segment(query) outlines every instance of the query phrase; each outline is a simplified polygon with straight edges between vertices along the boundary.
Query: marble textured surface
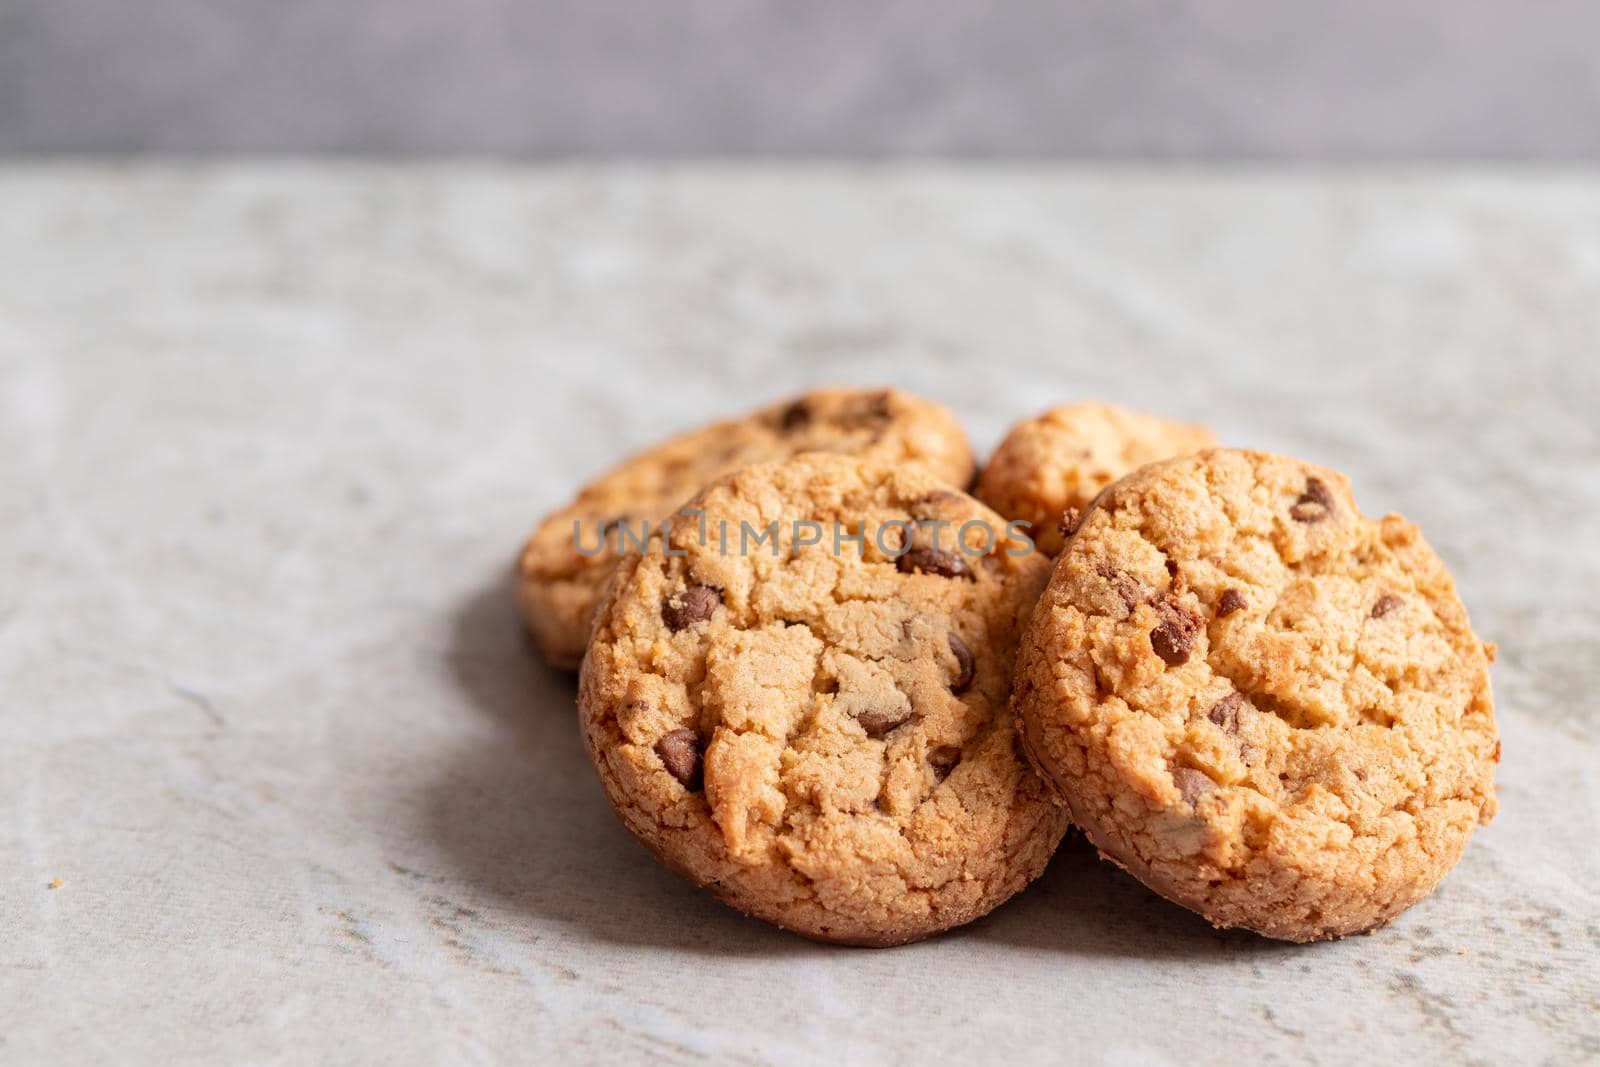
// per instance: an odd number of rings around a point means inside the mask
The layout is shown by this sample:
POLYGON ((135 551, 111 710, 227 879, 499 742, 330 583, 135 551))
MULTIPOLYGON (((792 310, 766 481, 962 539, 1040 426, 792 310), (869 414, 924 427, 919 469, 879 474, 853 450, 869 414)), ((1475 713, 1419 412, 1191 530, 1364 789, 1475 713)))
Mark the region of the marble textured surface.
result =
POLYGON ((1110 170, 321 168, 281 167, 0 168, 0 723, 0 1061, 176 1063, 593 1061, 850 1062, 1576 1062, 1600 1057, 1600 606, 1600 177, 1533 173, 1166 173, 1110 170), (576 738, 572 682, 537 663, 520 637, 507 590, 510 561, 529 524, 584 476, 664 433, 820 381, 895 382, 948 400, 987 448, 1010 420, 1062 399, 1105 397, 1212 423, 1226 440, 1294 452, 1348 470, 1366 511, 1404 510, 1453 566, 1480 632, 1500 643, 1501 811, 1436 895, 1375 936, 1301 949, 1210 929, 1069 843, 1038 885, 984 921, 940 940, 884 953, 814 946, 723 910, 656 865, 609 813, 576 738))

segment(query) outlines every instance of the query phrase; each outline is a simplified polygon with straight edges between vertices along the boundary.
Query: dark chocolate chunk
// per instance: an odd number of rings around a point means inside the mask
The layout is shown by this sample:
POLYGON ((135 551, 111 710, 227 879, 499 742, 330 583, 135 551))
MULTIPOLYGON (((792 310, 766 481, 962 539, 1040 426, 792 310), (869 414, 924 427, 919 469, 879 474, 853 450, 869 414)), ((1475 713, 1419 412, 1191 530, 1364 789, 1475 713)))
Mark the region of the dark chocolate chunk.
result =
POLYGON ((810 405, 806 400, 798 400, 786 407, 780 416, 779 422, 781 430, 786 433, 792 433, 808 425, 812 417, 810 405))
POLYGON ((1371 610, 1370 617, 1374 619, 1380 618, 1403 605, 1403 601, 1399 597, 1389 593, 1384 593, 1376 602, 1371 610))
POLYGON ((856 719, 868 736, 874 738, 880 738, 905 722, 911 717, 911 710, 907 709, 892 709, 868 708, 857 713, 856 719))
POLYGON ((1305 491, 1290 508, 1290 515, 1294 520, 1304 523, 1319 523, 1331 517, 1335 510, 1335 502, 1330 490, 1318 477, 1308 477, 1305 491))
POLYGON ((701 787, 702 761, 699 739, 694 731, 687 728, 681 728, 664 735, 655 746, 655 751, 669 773, 690 791, 696 791, 701 787))
POLYGON ((716 588, 706 585, 694 585, 678 593, 673 594, 664 601, 661 612, 663 620, 672 632, 678 632, 694 624, 711 618, 717 608, 722 602, 722 592, 716 588))
POLYGON ((1097 568, 1097 573, 1109 582, 1129 613, 1144 599, 1143 589, 1135 578, 1125 572, 1117 570, 1107 563, 1100 563, 1097 568))
POLYGON ((1236 589, 1230 588, 1223 591, 1218 601, 1216 612, 1217 618, 1225 618, 1236 612, 1244 609, 1248 606, 1244 596, 1236 589))
POLYGON ((1188 661, 1197 635, 1201 629, 1202 619, 1181 604, 1169 599, 1161 599, 1155 605, 1162 619, 1150 635, 1150 642, 1153 650, 1168 667, 1180 666, 1188 661))
POLYGON ((959 695, 969 689, 975 678, 975 658, 968 645, 958 634, 951 632, 948 636, 948 644, 958 663, 958 674, 950 686, 952 693, 959 695))
POLYGON ((852 398, 837 417, 842 424, 855 428, 878 430, 890 419, 892 403, 890 394, 885 391, 868 396, 852 398))
POLYGON ((1200 797, 1216 788, 1216 783, 1202 771, 1187 767, 1176 767, 1171 770, 1171 775, 1185 802, 1193 807, 1200 797))
POLYGON ((1222 727, 1230 733, 1236 732, 1238 728, 1240 710, 1245 702, 1242 694, 1234 692, 1215 704, 1207 714, 1207 718, 1213 723, 1222 727))
POLYGON ((919 571, 948 578, 964 577, 973 578, 971 568, 960 553, 921 547, 909 550, 897 558, 897 567, 901 572, 909 574, 919 571))

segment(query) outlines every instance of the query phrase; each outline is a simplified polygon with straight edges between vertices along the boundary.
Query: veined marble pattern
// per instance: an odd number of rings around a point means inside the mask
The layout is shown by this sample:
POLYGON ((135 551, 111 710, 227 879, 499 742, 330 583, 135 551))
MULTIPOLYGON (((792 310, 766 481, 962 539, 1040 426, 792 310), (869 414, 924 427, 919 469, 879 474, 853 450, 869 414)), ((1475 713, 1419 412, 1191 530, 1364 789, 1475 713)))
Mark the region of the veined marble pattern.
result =
POLYGON ((7 167, 0 172, 0 683, 7 742, 0 791, 0 1060, 218 1062, 717 1061, 1224 1063, 1374 1062, 1567 1063, 1600 1058, 1600 414, 1600 175, 1550 172, 1162 172, 1108 169, 323 167, 284 165, 7 167), (924 391, 955 406, 985 450, 1013 419, 1065 400, 1100 397, 1212 424, 1226 441, 1297 453, 1348 471, 1366 512, 1404 511, 1453 567, 1479 632, 1500 644, 1501 812, 1434 896, 1377 935, 1303 949, 1213 930, 1069 843, 1040 883, 986 920, 939 940, 883 953, 816 946, 733 914, 672 877, 628 837, 606 806, 577 739, 571 680, 542 668, 520 637, 508 589, 510 561, 531 523, 586 475, 667 432, 820 382, 883 382, 924 391))

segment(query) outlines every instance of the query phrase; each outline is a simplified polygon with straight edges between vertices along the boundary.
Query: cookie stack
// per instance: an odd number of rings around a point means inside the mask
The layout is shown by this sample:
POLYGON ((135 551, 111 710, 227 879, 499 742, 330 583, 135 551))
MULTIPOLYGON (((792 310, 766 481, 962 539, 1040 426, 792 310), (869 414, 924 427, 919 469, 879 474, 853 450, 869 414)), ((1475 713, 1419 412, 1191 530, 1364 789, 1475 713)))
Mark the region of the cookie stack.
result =
POLYGON ((611 803, 628 828, 671 867, 740 910, 818 940, 884 946, 909 942, 981 917, 1039 876, 1070 824, 1152 889, 1222 925, 1298 942, 1339 937, 1380 927, 1432 890, 1494 810, 1493 770, 1499 754, 1485 646, 1474 636, 1448 573, 1415 528, 1397 516, 1362 517, 1343 475, 1284 456, 1216 448, 1209 431, 1099 404, 1062 407, 1015 426, 974 485, 974 456, 955 418, 941 406, 896 390, 823 390, 679 437, 618 466, 540 524, 519 561, 518 602, 540 650, 555 665, 582 665, 578 705, 587 746, 611 803))

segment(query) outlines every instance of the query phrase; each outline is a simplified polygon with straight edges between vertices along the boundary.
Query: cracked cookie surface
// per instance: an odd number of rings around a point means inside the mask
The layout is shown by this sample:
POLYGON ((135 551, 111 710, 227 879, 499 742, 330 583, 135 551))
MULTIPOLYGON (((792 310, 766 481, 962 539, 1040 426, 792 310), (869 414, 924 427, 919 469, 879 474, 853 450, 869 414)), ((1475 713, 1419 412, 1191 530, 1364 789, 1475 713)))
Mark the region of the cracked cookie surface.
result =
POLYGON ((544 517, 526 545, 518 563, 517 601, 526 624, 545 659, 558 666, 574 669, 582 658, 595 608, 620 555, 630 546, 623 535, 649 522, 652 527, 714 478, 750 464, 780 460, 808 450, 870 455, 892 462, 919 462, 940 479, 967 486, 975 466, 969 443, 953 415, 943 406, 895 389, 819 389, 752 413, 691 431, 635 456, 583 487, 570 504, 544 517))
POLYGON ((705 544, 693 522, 623 560, 597 619, 580 682, 579 706, 586 742, 610 801, 629 829, 674 869, 740 910, 815 939, 874 946, 908 942, 981 917, 1039 875, 1067 826, 1067 815, 1022 756, 1008 702, 1016 642, 1049 571, 1049 560, 1006 535, 1004 519, 920 468, 816 454, 742 470, 711 484, 691 502, 705 514, 705 544), (741 523, 760 533, 776 520, 777 540, 738 551, 741 523), (818 523, 822 543, 805 545, 816 533, 795 520, 818 523), (730 549, 721 549, 721 523, 729 523, 730 549), (842 538, 864 533, 865 545, 842 538))
POLYGON ((1496 812, 1492 772, 1499 756, 1486 646, 1474 635, 1449 573, 1414 526, 1395 514, 1372 520, 1360 515, 1344 475, 1293 459, 1257 452, 1215 450, 1144 467, 1098 496, 1062 552, 1019 651, 1015 698, 1030 754, 1101 852, 1161 894, 1222 925, 1301 942, 1343 936, 1381 926, 1429 893, 1459 858, 1473 830, 1496 812))
POLYGON ((1214 446, 1217 442, 1208 429, 1109 404, 1081 403, 1056 407, 1012 427, 983 470, 974 494, 1004 516, 1029 522, 1033 539, 1049 555, 1059 552, 1065 539, 1061 527, 1064 510, 1083 508, 1107 485, 1144 464, 1214 446))

